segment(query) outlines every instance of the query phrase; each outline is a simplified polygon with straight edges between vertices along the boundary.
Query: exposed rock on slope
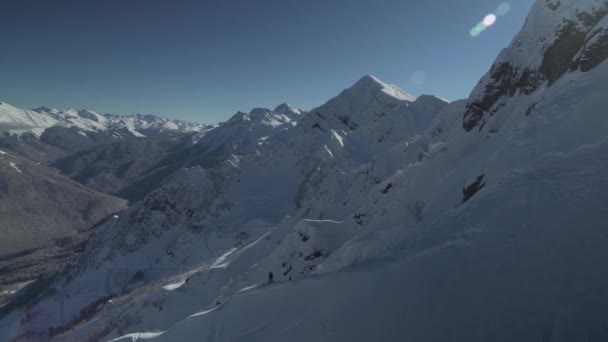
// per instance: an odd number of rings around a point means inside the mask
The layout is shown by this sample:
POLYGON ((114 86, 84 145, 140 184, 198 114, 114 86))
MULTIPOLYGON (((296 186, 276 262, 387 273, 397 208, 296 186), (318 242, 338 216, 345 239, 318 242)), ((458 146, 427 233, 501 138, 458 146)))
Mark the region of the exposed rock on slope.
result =
POLYGON ((534 95, 541 87, 551 86, 566 73, 579 72, 587 72, 594 68, 608 57, 608 2, 604 0, 567 0, 557 1, 545 0, 536 2, 522 30, 514 39, 511 45, 502 51, 489 72, 480 81, 471 94, 463 122, 463 128, 469 131, 476 127, 483 128, 489 118, 495 114, 514 95, 534 95))

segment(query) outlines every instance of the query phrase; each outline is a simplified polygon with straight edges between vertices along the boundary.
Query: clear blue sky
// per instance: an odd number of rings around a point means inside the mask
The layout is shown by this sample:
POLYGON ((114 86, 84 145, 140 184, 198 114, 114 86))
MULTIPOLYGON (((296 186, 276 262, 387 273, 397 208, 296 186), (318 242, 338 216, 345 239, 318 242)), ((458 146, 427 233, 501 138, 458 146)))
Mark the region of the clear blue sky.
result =
POLYGON ((247 111, 254 107, 273 107, 282 102, 306 109, 320 105, 367 73, 399 86, 413 95, 432 94, 452 100, 466 97, 500 51, 521 27, 534 0, 509 0, 511 10, 475 39, 470 36, 470 29, 505 1, 475 0, 207 0, 192 1, 172 0, 73 0, 3 0, 0 9, 0 100, 22 107, 84 108, 121 114, 146 113, 210 123, 226 119, 238 110, 247 111))

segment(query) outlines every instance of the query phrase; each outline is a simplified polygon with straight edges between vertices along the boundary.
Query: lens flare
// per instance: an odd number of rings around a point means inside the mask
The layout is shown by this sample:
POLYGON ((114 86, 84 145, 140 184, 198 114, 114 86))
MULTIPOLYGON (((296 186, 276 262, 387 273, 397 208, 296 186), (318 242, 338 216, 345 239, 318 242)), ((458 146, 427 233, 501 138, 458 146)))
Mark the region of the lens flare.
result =
POLYGON ((476 37, 480 35, 481 33, 481 32, 486 28, 482 26, 484 25, 480 25, 481 23, 471 29, 470 34, 472 37, 476 37))
POLYGON ((479 22, 476 26, 471 29, 470 34, 472 37, 476 37, 480 35, 487 27, 483 22, 479 22))
POLYGON ((490 27, 491 26, 495 23, 497 19, 496 15, 492 14, 488 14, 488 15, 484 17, 483 22, 483 23, 486 27, 490 27))
POLYGON ((486 15, 481 22, 479 22, 476 26, 471 29, 469 33, 471 37, 476 37, 478 36, 484 31, 491 26, 494 25, 497 20, 497 16, 495 14, 489 13, 491 14, 486 15))
POLYGON ((501 4, 500 4, 496 12, 498 16, 502 16, 506 15, 510 12, 511 8, 511 4, 509 2, 505 2, 501 4))

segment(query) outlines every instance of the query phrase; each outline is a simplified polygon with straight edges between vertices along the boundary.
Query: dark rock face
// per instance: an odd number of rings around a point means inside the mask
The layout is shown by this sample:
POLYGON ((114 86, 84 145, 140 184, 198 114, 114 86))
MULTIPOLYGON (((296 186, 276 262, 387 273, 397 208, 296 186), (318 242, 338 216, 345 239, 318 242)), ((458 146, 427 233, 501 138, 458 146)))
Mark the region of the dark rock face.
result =
POLYGON ((561 29, 557 40, 543 53, 543 60, 539 70, 541 72, 543 80, 547 80, 550 86, 568 71, 572 60, 584 44, 586 37, 586 32, 579 30, 574 22, 567 22, 561 29))
POLYGON ((582 72, 586 72, 594 68, 602 62, 608 58, 608 31, 604 30, 601 37, 597 42, 589 46, 587 52, 586 50, 579 61, 579 66, 582 72))
POLYGON ((475 194, 485 187, 484 176, 483 174, 477 177, 475 181, 470 184, 462 188, 463 198, 462 203, 466 202, 467 201, 472 198, 475 194))
MULTIPOLYGON (((473 99, 467 104, 462 126, 466 131, 470 131, 477 127, 481 130, 487 121, 501 106, 499 100, 503 97, 512 97, 518 93, 528 95, 532 93, 545 82, 549 87, 569 71, 579 70, 586 73, 608 58, 608 30, 594 27, 608 14, 608 1, 602 1, 599 5, 589 12, 580 11, 576 13, 575 20, 564 19, 557 29, 557 39, 542 52, 542 61, 537 70, 531 70, 527 67, 515 65, 508 62, 499 61, 493 65, 488 75, 490 81, 486 85, 482 95, 473 99)), ((546 1, 545 6, 553 11, 557 11, 561 5, 561 1, 546 1)), ((509 49, 519 49, 521 43, 516 40, 509 49)), ((537 37, 542 41, 547 37, 537 37)))
POLYGON ((490 112, 500 98, 506 95, 510 96, 514 96, 518 90, 527 95, 531 93, 535 90, 539 80, 538 73, 525 69, 520 73, 518 68, 508 63, 500 63, 492 66, 490 73, 490 77, 495 81, 487 85, 484 96, 469 103, 463 121, 463 127, 467 132, 478 126, 481 131, 486 122, 484 114, 488 113, 488 117, 494 114, 490 112))
POLYGON ((554 1, 546 0, 546 6, 550 9, 554 11, 558 9, 561 5, 561 2, 559 1, 554 1))

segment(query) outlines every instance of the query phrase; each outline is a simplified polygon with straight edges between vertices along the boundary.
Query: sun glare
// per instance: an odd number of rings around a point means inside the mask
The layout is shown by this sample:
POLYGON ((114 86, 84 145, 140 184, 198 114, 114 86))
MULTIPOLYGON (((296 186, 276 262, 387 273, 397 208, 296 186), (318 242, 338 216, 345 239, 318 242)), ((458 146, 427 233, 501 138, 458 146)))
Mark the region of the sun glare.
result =
POLYGON ((497 19, 496 15, 492 14, 488 14, 488 15, 484 17, 483 22, 484 26, 486 26, 486 28, 491 26, 495 23, 497 19))
POLYGON ((505 16, 510 12, 511 8, 511 4, 509 2, 505 2, 500 4, 496 10, 496 14, 492 13, 487 14, 480 22, 471 29, 469 33, 471 37, 476 37, 480 35, 484 31, 491 26, 495 24, 499 16, 505 16))

